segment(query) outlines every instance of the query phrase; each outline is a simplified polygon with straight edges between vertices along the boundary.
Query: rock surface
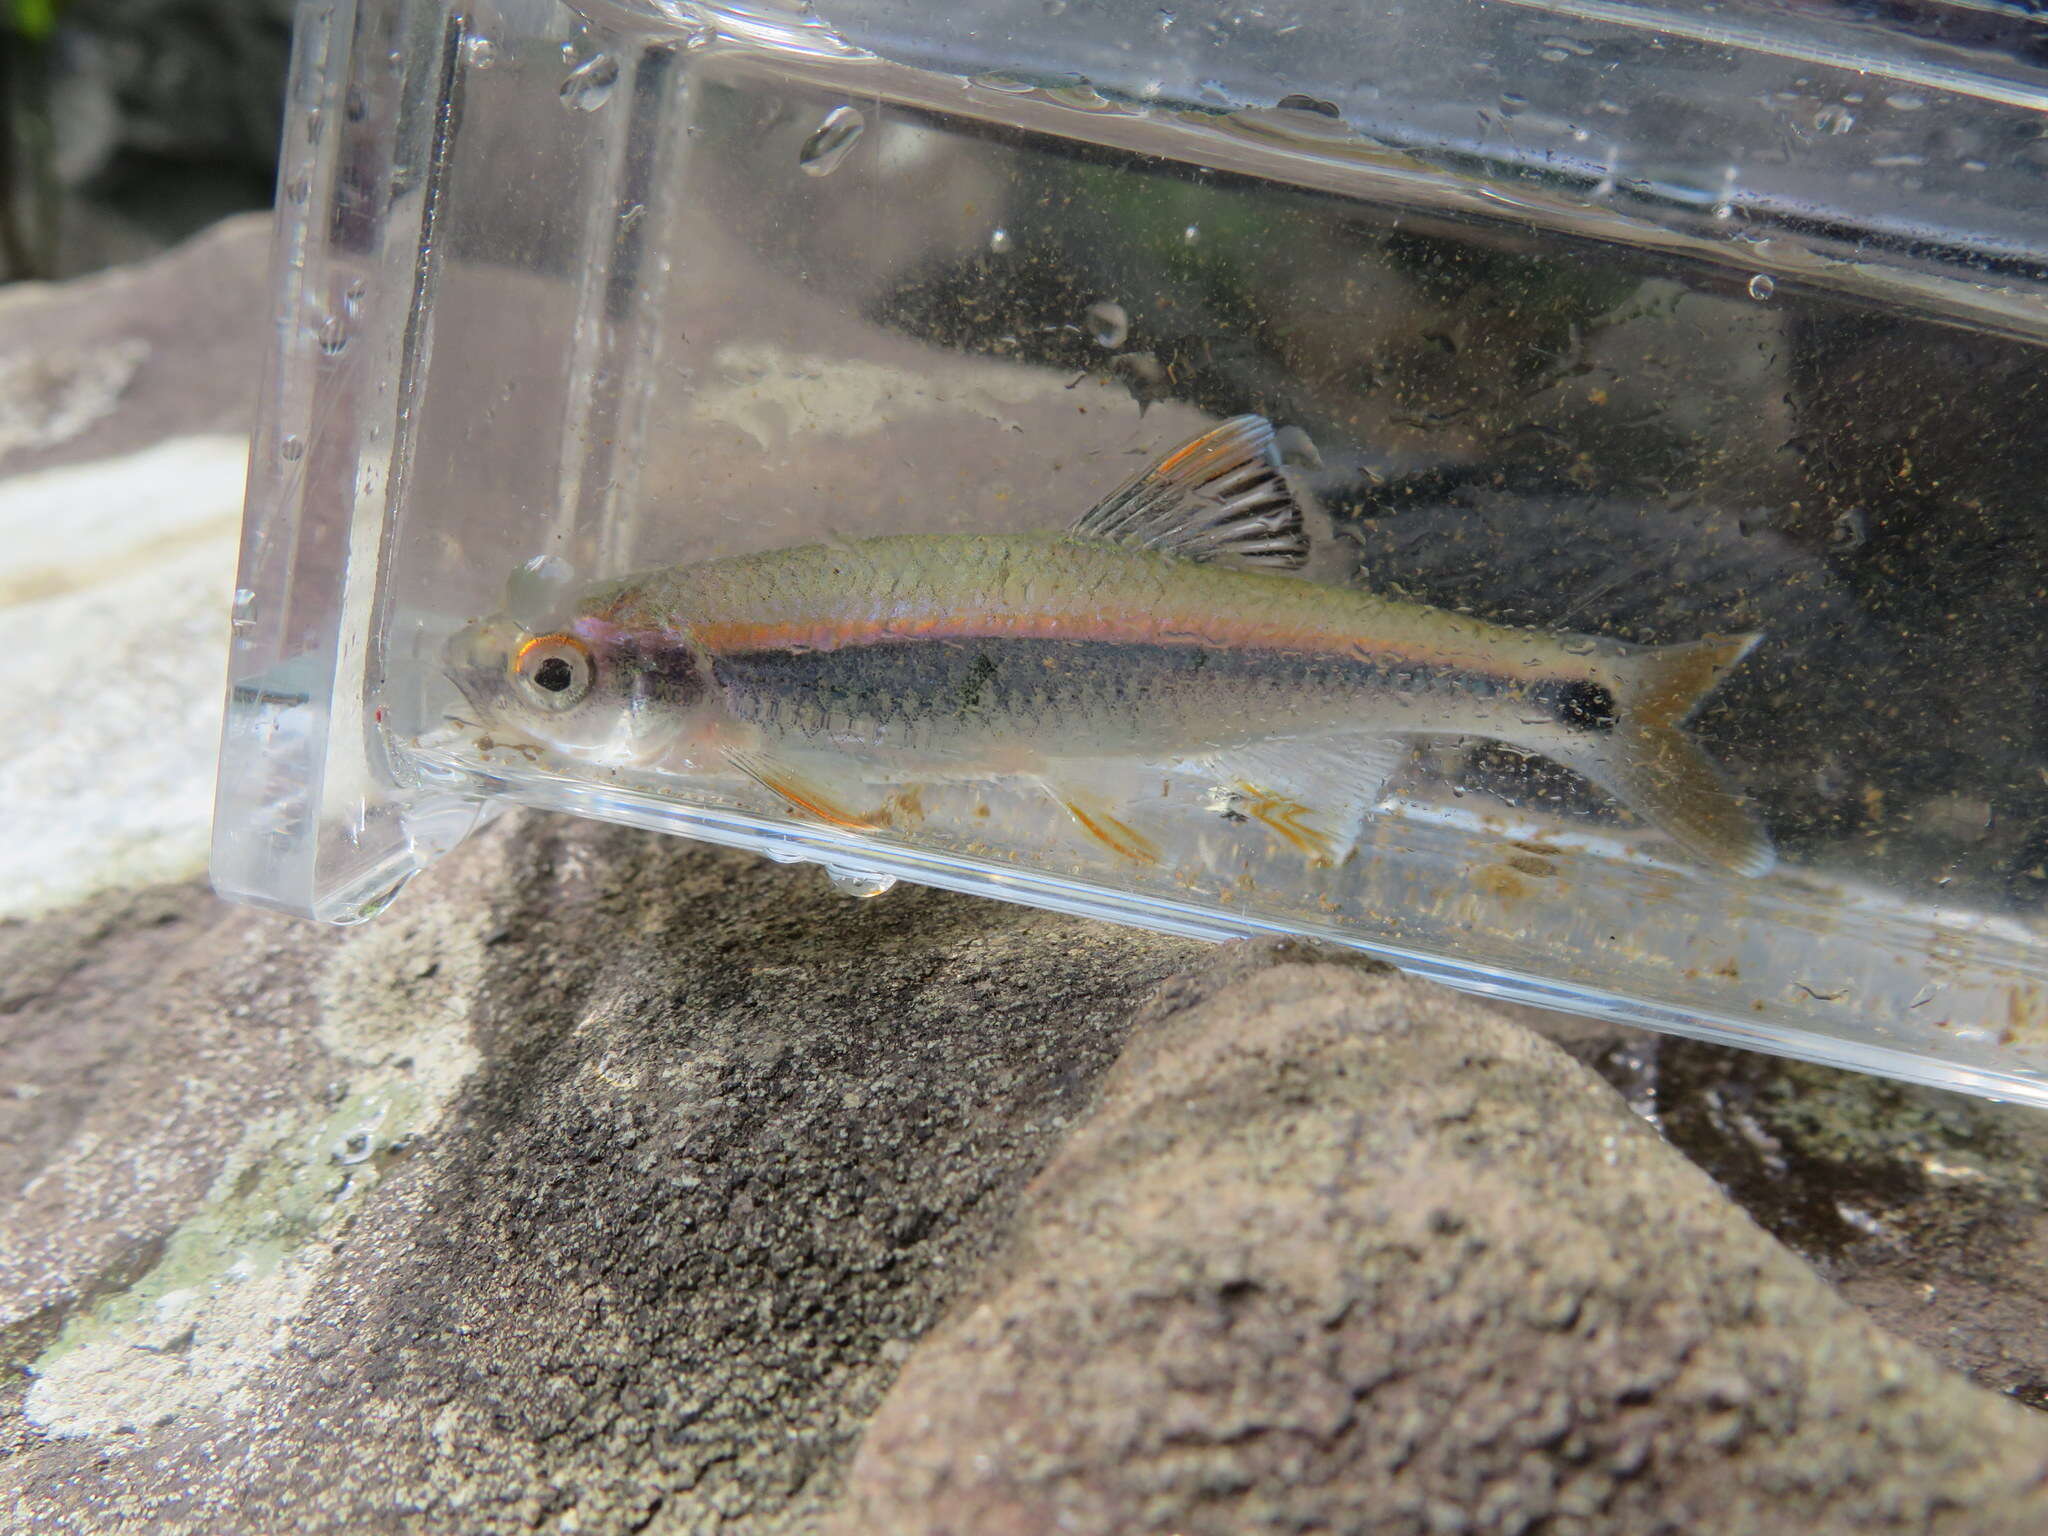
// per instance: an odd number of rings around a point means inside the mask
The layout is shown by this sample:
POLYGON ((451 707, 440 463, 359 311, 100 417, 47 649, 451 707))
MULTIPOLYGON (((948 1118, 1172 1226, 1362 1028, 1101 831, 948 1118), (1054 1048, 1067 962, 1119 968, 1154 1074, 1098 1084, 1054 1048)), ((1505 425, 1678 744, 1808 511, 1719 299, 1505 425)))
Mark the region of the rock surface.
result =
POLYGON ((1529 1010, 1510 1012, 1557 1040, 1621 1089, 1631 1104, 1760 1222, 1878 1320, 1981 1382, 2040 1409, 2048 1403, 2048 1265, 2048 1118, 2036 1110, 1529 1010))
POLYGON ((856 906, 807 872, 613 828, 534 821, 502 824, 429 873, 387 920, 339 934, 218 907, 185 888, 9 929, 6 1078, 17 1086, 3 1142, 40 1171, 1 1206, 10 1356, 33 1372, 9 1389, 2 1512, 61 1530, 590 1529, 801 1529, 826 1499, 861 1422, 904 1353, 995 1244, 1013 1199, 1111 1060, 1138 996, 1196 950, 1181 942, 917 890, 856 906), (139 1011, 111 998, 151 976, 139 1011))
POLYGON ((1629 1531, 2032 1531, 2048 1518, 2048 1425, 1946 1374, 1863 1318, 1738 1212, 1601 1084, 1548 1044, 1472 1003, 1385 970, 1292 963, 1223 983, 1185 980, 1166 990, 1106 1084, 1100 1109, 1064 1146, 1024 1199, 1014 1244, 965 1307, 920 1348, 868 1430, 853 1472, 845 1532, 1629 1531))
POLYGON ((0 473, 11 475, 131 453, 177 436, 248 432, 271 315, 266 281, 272 223, 267 213, 229 219, 158 259, 58 285, 18 284, 0 288, 0 473))
POLYGON ((337 933, 221 907, 188 887, 101 898, 64 916, 0 928, 9 1165, 35 1172, 5 1192, 4 1340, 19 1375, 0 1408, 0 1525, 63 1531, 917 1531, 1350 1529, 1522 1531, 1754 1530, 1776 1508, 1813 1530, 2037 1529, 2048 1424, 1881 1333, 1740 1214, 1591 1072, 1483 1006, 1364 966, 1224 951, 916 889, 854 904, 809 872, 591 823, 505 821, 432 870, 383 921, 337 933))

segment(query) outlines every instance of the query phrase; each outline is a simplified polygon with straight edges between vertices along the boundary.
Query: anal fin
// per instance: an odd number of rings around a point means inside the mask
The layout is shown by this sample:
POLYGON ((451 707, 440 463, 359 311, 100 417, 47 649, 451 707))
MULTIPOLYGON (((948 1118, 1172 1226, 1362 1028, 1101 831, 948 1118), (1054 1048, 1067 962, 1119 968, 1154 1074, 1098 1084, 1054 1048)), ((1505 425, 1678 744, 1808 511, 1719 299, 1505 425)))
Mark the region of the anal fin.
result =
POLYGON ((1160 846, 1134 819, 1129 805, 1115 797, 1077 786, 1068 779, 1039 778, 1039 783, 1046 793, 1070 815, 1078 828, 1089 838, 1126 861, 1143 866, 1160 862, 1160 846))

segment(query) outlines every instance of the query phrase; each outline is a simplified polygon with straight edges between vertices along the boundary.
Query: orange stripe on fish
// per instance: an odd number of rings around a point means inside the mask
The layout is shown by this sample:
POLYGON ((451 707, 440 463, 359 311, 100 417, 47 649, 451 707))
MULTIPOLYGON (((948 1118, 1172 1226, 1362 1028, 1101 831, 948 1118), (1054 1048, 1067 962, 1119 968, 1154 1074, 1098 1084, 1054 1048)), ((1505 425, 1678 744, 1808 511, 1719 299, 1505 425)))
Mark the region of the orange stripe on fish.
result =
POLYGON ((1348 659, 1370 656, 1431 666, 1453 667, 1519 679, 1546 679, 1556 673, 1537 659, 1523 664, 1502 658, 1497 651, 1465 657, 1445 647, 1343 633, 1318 624, 1283 624, 1210 613, 1023 613, 988 610, 883 619, 716 621, 690 627, 693 640, 715 655, 791 649, 834 650, 913 639, 952 640, 1005 639, 1091 641, 1319 654, 1348 659))

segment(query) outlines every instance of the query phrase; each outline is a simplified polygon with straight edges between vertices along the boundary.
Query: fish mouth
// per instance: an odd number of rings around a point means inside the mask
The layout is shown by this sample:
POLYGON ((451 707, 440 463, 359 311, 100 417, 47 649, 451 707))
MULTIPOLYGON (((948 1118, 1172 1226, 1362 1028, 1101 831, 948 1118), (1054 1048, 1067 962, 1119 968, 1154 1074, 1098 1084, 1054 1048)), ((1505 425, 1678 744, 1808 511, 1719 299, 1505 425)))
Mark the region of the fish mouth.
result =
POLYGON ((506 686, 507 667, 516 649, 517 626, 500 616, 471 623, 449 637, 442 650, 442 670, 473 708, 488 717, 506 686))

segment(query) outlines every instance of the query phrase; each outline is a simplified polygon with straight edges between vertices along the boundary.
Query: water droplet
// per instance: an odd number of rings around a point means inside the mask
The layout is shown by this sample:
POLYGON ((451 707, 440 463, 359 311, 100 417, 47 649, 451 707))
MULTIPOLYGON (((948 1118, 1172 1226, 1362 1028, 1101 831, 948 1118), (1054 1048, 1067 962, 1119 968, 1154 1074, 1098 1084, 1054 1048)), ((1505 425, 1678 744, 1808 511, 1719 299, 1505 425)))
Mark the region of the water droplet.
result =
POLYGON ((345 1136, 330 1153, 331 1162, 344 1166, 358 1165, 368 1160, 374 1152, 374 1141, 370 1131, 358 1130, 345 1136))
POLYGON ((1028 94, 1038 89, 1037 83, 1027 78, 1001 71, 996 71, 974 76, 974 84, 1003 94, 1028 94))
POLYGON ((1111 301, 1102 301, 1090 306, 1086 312, 1087 329, 1098 345, 1111 350, 1122 346, 1129 334, 1129 321, 1127 313, 1121 305, 1111 301))
POLYGON ((1183 243, 1190 246, 1195 245, 1200 239, 1200 227, 1194 224, 1188 224, 1183 231, 1183 243))
POLYGON ((1008 254, 1013 248, 1013 238, 1006 229, 999 227, 992 231, 989 240, 989 248, 996 255, 1008 254))
POLYGON ((1544 48, 1539 50, 1538 57, 1545 62, 1558 63, 1567 62, 1572 55, 1560 48, 1544 48))
POLYGON ((1567 635, 1560 640, 1560 647, 1565 653, 1573 655, 1590 655, 1597 647, 1597 641, 1591 637, 1574 635, 1567 635))
POLYGON ((281 439, 279 450, 281 458, 287 462, 297 462, 302 459, 305 451, 304 441, 298 434, 287 434, 281 439))
POLYGON ((254 590, 247 587, 235 589, 231 614, 231 623, 234 630, 240 632, 254 627, 258 613, 257 595, 254 590))
POLYGON ((1766 301, 1772 298, 1776 289, 1775 280, 1767 274, 1760 274, 1753 275, 1746 287, 1750 297, 1758 301, 1766 301))
POLYGON ((1519 93, 1509 92, 1502 92, 1498 99, 1499 108, 1504 116, 1513 117, 1518 115, 1528 106, 1528 99, 1519 93))
POLYGON ((1885 104, 1892 109, 1901 112, 1910 112, 1920 110, 1926 106, 1926 98, 1910 92, 1902 92, 1885 97, 1885 104))
POLYGON ((497 51, 493 42, 488 38, 480 36, 473 36, 465 43, 465 53, 469 64, 474 70, 487 70, 497 62, 497 51))
POLYGON ((1156 11, 1156 26, 1158 31, 1163 34, 1169 32, 1175 25, 1178 18, 1173 11, 1161 8, 1156 11))
POLYGON ((361 122, 367 115, 368 107, 366 95, 359 86, 351 85, 345 93, 344 106, 345 117, 351 122, 361 122))
POLYGON ((304 121, 305 136, 309 144, 318 144, 324 131, 324 114, 320 108, 314 107, 307 112, 304 121))
POLYGON ((296 205, 306 204, 310 194, 310 174, 302 172, 287 185, 286 194, 289 201, 296 205))
POLYGON ((601 53, 573 70, 560 87, 559 96, 566 105, 585 111, 597 111, 608 102, 620 76, 620 68, 617 58, 607 53, 601 53))
POLYGON ((844 895, 858 899, 869 899, 883 895, 897 884, 896 877, 876 872, 826 865, 826 872, 833 887, 844 895))
POLYGON ((857 143, 865 128, 865 119, 861 112, 849 105, 841 105, 827 114, 818 127, 805 141, 799 152, 799 166, 807 175, 823 178, 836 170, 857 143))
POLYGON ((340 316, 329 316, 320 327, 317 333, 317 341, 322 353, 329 356, 337 355, 345 349, 347 342, 347 329, 340 316))
POLYGON ((1819 109, 1814 115, 1813 124, 1816 131, 1832 135, 1846 134, 1855 126, 1855 115, 1845 107, 1837 104, 1830 104, 1819 109))
POLYGON ((1335 103, 1301 93, 1291 93, 1282 97, 1276 104, 1278 109, 1306 112, 1332 119, 1340 118, 1339 109, 1335 103))
POLYGON ((344 312, 350 316, 356 315, 367 292, 367 286, 365 280, 358 278, 351 281, 345 289, 343 300, 344 312))

